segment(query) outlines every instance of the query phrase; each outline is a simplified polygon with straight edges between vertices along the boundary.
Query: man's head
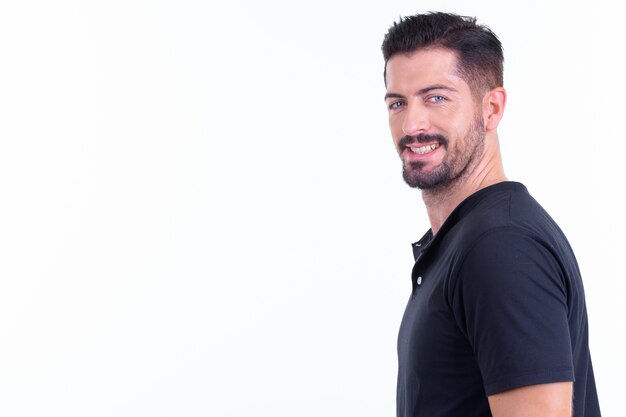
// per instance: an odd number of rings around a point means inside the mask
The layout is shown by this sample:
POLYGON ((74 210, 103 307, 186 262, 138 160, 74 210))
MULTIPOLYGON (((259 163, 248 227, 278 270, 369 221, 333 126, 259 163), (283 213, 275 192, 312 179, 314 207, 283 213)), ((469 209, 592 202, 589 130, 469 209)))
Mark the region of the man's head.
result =
POLYGON ((458 59, 457 68, 459 76, 468 83, 476 97, 481 97, 484 92, 494 88, 503 86, 503 56, 502 45, 496 36, 488 27, 477 24, 476 19, 447 13, 434 12, 401 18, 399 22, 393 24, 385 36, 382 46, 382 50, 385 62, 384 74, 386 83, 387 64, 390 58, 397 54, 409 54, 425 48, 438 48, 449 49, 455 53, 458 59))
POLYGON ((500 160, 495 130, 503 113, 507 94, 502 87, 502 51, 499 41, 489 30, 477 25, 473 19, 447 14, 432 13, 404 18, 390 29, 384 40, 386 99, 392 136, 403 163, 404 179, 410 186, 433 191, 442 190, 485 170, 484 162, 500 160))

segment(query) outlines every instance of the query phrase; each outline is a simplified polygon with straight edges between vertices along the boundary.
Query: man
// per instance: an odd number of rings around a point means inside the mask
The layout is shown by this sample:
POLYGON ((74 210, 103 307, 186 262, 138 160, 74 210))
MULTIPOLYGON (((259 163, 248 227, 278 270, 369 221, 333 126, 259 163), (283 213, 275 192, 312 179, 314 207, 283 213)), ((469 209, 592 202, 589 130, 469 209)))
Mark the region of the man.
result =
POLYGON ((402 18, 386 34, 382 48, 385 61, 386 100, 391 134, 403 164, 403 177, 410 186, 420 188, 432 228, 413 247, 416 262, 412 272, 413 289, 400 327, 398 343, 399 367, 397 393, 397 416, 454 417, 492 416, 501 417, 596 417, 600 414, 588 344, 587 316, 582 282, 574 255, 562 231, 520 183, 508 182, 502 166, 497 131, 505 107, 506 93, 503 87, 503 57, 501 43, 489 29, 476 23, 476 19, 441 13, 431 13, 402 18))

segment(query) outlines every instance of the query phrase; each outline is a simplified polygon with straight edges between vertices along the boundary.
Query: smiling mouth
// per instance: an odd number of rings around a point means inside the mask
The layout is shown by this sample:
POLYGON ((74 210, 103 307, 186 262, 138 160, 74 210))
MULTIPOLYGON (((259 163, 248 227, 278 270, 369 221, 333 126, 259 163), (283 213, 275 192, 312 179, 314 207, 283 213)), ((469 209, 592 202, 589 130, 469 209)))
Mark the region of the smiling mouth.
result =
POLYGON ((416 147, 418 146, 409 146, 410 150, 414 153, 421 155, 425 154, 434 150, 438 148, 441 145, 438 143, 422 146, 416 147))

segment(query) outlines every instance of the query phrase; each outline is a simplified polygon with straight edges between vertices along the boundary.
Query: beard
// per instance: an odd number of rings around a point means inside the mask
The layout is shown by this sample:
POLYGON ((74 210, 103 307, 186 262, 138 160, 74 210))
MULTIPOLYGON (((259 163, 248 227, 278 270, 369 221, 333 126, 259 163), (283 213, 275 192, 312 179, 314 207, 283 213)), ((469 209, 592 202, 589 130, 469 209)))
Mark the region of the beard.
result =
POLYGON ((443 161, 437 166, 430 170, 425 169, 425 164, 421 162, 403 163, 403 178, 410 187, 425 190, 435 191, 439 189, 445 189, 471 171, 473 166, 477 164, 484 150, 485 132, 481 115, 476 115, 472 123, 463 137, 458 139, 450 149, 449 140, 446 136, 438 134, 431 135, 427 134, 421 134, 415 137, 406 136, 399 141, 399 149, 403 149, 411 143, 428 143, 437 142, 446 149, 447 153, 443 161))

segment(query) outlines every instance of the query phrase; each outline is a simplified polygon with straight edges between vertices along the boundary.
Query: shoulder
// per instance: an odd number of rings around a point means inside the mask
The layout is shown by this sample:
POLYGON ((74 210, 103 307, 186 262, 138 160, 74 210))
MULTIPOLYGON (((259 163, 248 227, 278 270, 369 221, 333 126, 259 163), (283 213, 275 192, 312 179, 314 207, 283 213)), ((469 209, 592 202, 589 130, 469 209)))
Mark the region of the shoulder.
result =
POLYGON ((441 245, 449 263, 447 286, 448 290, 456 290, 463 281, 469 281, 468 285, 478 288, 491 285, 498 287, 513 282, 516 286, 526 283, 542 283, 549 282, 561 288, 569 275, 573 277, 578 275, 575 259, 567 240, 557 225, 547 213, 527 191, 523 185, 516 183, 508 183, 501 186, 482 190, 465 203, 455 215, 454 222, 442 238, 441 245))
POLYGON ((514 225, 507 225, 487 229, 470 240, 465 241, 463 253, 458 264, 458 273, 459 277, 470 276, 473 280, 490 279, 496 277, 500 280, 518 277, 526 271, 531 271, 534 275, 539 270, 544 275, 555 277, 562 276, 557 255, 549 240, 531 230, 514 225))
POLYGON ((543 248, 554 253, 553 247, 566 240, 558 226, 543 208, 527 191, 521 184, 513 183, 506 187, 501 187, 484 193, 464 212, 450 232, 449 244, 454 247, 462 257, 466 255, 479 256, 486 251, 493 255, 498 255, 504 259, 509 259, 512 254, 517 258, 524 253, 515 252, 530 247, 543 248))
POLYGON ((496 297, 510 300, 525 296, 536 297, 539 293, 558 299, 560 303, 565 301, 568 274, 563 266, 562 257, 549 239, 543 234, 531 229, 513 223, 493 225, 479 218, 477 223, 488 223, 487 228, 476 224, 471 226, 472 231, 463 240, 450 275, 449 289, 453 298, 461 296, 465 298, 492 299, 496 297))

